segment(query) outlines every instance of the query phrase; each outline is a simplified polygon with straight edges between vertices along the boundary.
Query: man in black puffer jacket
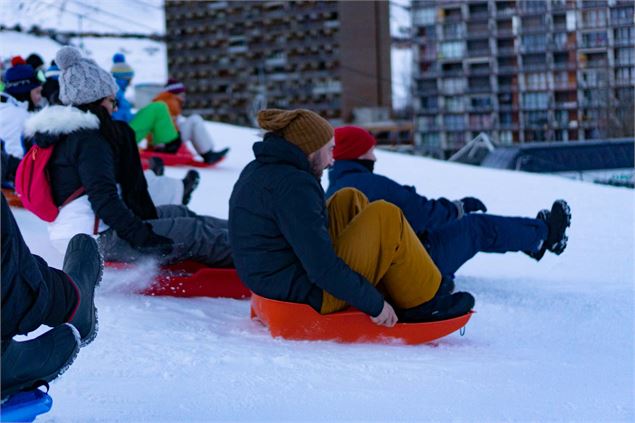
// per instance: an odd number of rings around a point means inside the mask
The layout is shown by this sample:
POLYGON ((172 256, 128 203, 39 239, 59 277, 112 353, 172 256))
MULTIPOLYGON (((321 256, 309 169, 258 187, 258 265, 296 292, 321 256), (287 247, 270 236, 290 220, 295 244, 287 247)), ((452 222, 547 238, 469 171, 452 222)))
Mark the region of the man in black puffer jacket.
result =
POLYGON ((440 289, 441 275, 397 206, 381 201, 370 203, 361 192, 351 189, 338 192, 327 203, 319 180, 324 169, 332 163, 333 129, 327 121, 311 111, 302 109, 290 111, 271 109, 258 113, 260 127, 269 131, 262 142, 254 144, 255 159, 243 171, 234 187, 230 201, 229 229, 236 268, 241 278, 255 293, 269 298, 309 304, 318 312, 325 314, 341 310, 350 304, 371 316, 376 324, 391 326, 399 319, 407 321, 438 320, 467 313, 475 303, 473 297, 466 293, 447 294, 440 289))

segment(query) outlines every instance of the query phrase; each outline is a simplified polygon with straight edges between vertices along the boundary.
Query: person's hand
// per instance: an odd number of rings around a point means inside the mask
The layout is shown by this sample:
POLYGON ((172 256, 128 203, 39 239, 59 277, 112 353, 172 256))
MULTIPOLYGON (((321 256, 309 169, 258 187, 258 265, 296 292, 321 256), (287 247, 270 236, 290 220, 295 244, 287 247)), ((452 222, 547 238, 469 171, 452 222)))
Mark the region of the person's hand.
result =
POLYGON ((469 213, 478 211, 485 212, 488 210, 482 201, 474 197, 465 197, 460 200, 462 204, 464 213, 469 213))
POLYGON ((174 243, 172 239, 159 235, 153 232, 151 233, 142 245, 137 246, 136 249, 144 254, 165 257, 172 253, 174 245, 174 243))
POLYGON ((392 306, 388 302, 384 301, 384 304, 381 312, 378 316, 374 317, 371 316, 371 319, 375 324, 389 327, 393 327, 397 322, 398 318, 392 306))

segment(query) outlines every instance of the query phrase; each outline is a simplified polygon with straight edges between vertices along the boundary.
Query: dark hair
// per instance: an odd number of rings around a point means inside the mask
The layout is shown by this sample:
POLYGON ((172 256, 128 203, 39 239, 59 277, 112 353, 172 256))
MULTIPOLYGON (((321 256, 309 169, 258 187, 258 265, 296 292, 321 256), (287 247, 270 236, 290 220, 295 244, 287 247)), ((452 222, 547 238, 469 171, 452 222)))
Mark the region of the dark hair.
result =
POLYGON ((13 97, 20 102, 28 102, 28 111, 35 111, 37 106, 33 102, 31 98, 31 91, 27 91, 29 92, 12 94, 12 98, 13 97))
POLYGON ((120 134, 109 112, 101 103, 103 102, 104 98, 103 98, 90 103, 76 106, 80 110, 89 112, 97 116, 100 122, 100 131, 101 133, 111 145, 116 156, 118 156, 120 151, 119 144, 120 134))

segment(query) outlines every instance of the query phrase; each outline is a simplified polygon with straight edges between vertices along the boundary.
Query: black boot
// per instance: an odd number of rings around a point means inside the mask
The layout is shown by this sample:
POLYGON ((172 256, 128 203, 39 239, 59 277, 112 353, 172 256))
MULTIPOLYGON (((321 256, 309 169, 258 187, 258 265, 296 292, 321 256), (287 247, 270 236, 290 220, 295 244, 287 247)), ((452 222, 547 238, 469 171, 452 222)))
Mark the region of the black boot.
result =
POLYGON ((223 159, 230 149, 227 147, 222 150, 215 152, 211 150, 205 153, 201 154, 201 158, 202 157, 204 162, 209 164, 213 164, 218 162, 223 159))
POLYGON ((84 234, 77 234, 70 241, 64 258, 63 269, 78 289, 80 296, 80 302, 70 322, 80 332, 82 347, 93 341, 97 333, 97 310, 94 304, 94 290, 100 283, 103 271, 103 261, 96 242, 91 236, 84 234))
POLYGON ((158 157, 151 157, 148 161, 148 165, 150 170, 157 176, 163 176, 164 174, 164 163, 162 159, 158 157))
POLYGON ((191 197, 193 192, 197 187, 200 181, 200 177, 199 173, 195 170, 189 170, 183 180, 184 189, 182 203, 183 205, 187 205, 191 201, 191 197))
POLYGON ((416 307, 396 311, 400 321, 406 323, 411 322, 428 322, 445 320, 461 316, 466 314, 474 308, 475 301, 473 296, 466 292, 459 292, 448 295, 437 295, 431 300, 416 307))
POLYGON ((453 279, 448 277, 443 276, 437 293, 436 296, 443 296, 448 295, 454 292, 455 287, 455 283, 453 279))
POLYGON ((29 390, 36 387, 43 382, 48 383, 63 373, 73 362, 79 350, 80 344, 79 335, 76 329, 67 323, 54 328, 34 339, 22 342, 17 342, 13 340, 2 341, 2 352, 1 395, 2 399, 23 390, 29 390))
MULTIPOLYGON (((546 251, 546 246, 547 244, 544 240, 542 244, 538 251, 522 251, 526 254, 537 261, 540 261, 544 255, 546 251)), ((549 220, 550 210, 544 209, 538 212, 536 219, 544 221, 549 227, 549 220)))
POLYGON ((569 206, 565 200, 556 200, 552 206, 547 223, 549 231, 545 244, 546 244, 546 249, 559 256, 567 247, 568 238, 566 234, 565 235, 566 228, 570 226, 571 218, 571 212, 569 206))

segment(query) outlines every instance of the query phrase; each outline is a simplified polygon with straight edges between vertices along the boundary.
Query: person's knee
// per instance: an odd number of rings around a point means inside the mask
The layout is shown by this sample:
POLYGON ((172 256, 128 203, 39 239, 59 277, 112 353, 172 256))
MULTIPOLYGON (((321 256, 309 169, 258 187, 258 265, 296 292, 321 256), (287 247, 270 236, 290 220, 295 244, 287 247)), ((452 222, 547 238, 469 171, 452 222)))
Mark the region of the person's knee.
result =
POLYGON ((342 188, 334 193, 327 201, 327 203, 345 203, 347 204, 354 201, 359 201, 363 202, 368 203, 367 197, 360 191, 354 188, 342 188))
POLYGON ((199 125, 204 123, 204 121, 203 119, 200 115, 196 114, 195 114, 188 117, 187 116, 187 120, 192 124, 195 125, 199 125))
POLYGON ((401 218, 402 211, 399 207, 387 201, 383 200, 377 200, 370 203, 367 208, 369 212, 378 214, 387 218, 392 219, 401 218))

